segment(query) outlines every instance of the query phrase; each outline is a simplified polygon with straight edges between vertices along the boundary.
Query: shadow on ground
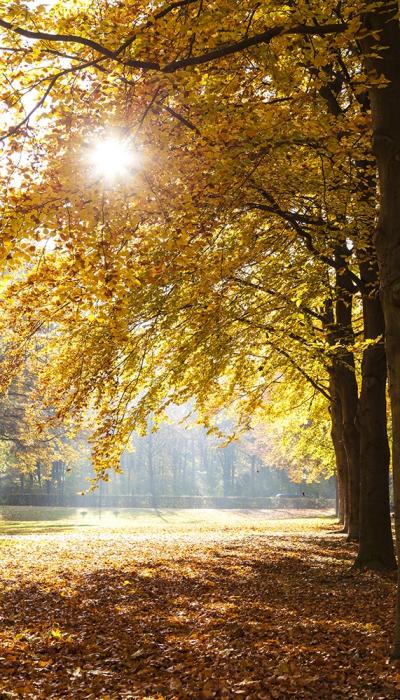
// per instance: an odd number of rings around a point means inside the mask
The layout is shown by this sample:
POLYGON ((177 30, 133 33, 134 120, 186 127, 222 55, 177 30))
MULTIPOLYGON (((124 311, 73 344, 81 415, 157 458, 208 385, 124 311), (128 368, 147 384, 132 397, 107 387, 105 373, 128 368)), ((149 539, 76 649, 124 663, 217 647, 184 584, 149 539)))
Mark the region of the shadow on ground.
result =
POLYGON ((394 580, 373 574, 361 575, 348 570, 355 552, 339 538, 314 538, 311 542, 298 537, 239 536, 232 539, 217 538, 213 541, 163 542, 151 538, 142 546, 126 537, 90 542, 71 537, 58 552, 56 540, 25 555, 45 557, 40 580, 29 580, 22 561, 20 581, 3 575, 4 590, 1 602, 2 650, 0 687, 4 697, 43 698, 230 698, 254 698, 267 699, 312 698, 316 700, 362 699, 392 700, 400 698, 399 676, 386 662, 393 615, 394 580))

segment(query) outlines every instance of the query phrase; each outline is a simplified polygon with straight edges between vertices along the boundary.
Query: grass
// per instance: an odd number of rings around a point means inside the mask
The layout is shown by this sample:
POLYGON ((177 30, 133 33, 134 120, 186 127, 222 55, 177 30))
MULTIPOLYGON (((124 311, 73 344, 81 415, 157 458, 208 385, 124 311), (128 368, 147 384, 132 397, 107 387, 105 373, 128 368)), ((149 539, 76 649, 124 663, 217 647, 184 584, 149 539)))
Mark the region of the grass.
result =
POLYGON ((44 508, 25 506, 26 507, 2 506, 0 510, 0 535, 22 535, 60 533, 88 530, 93 532, 106 530, 110 532, 127 531, 140 533, 154 531, 178 532, 196 530, 207 530, 211 527, 226 529, 240 527, 243 531, 267 529, 272 532, 285 531, 301 532, 305 526, 304 519, 308 519, 310 525, 316 526, 334 522, 333 514, 330 510, 322 511, 308 510, 298 511, 276 510, 265 511, 261 510, 174 509, 120 509, 116 510, 91 508, 83 509, 50 507, 44 508))

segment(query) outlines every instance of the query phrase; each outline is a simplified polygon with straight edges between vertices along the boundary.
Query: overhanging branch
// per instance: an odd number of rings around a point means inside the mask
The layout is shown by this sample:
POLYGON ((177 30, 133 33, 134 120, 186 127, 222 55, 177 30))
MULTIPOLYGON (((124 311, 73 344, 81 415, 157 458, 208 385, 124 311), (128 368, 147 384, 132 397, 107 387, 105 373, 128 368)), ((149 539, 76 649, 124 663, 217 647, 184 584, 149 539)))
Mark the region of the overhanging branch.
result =
MULTIPOLYGON (((6 20, 0 18, 0 27, 25 38, 53 42, 83 45, 108 58, 119 62, 127 66, 143 70, 152 70, 164 73, 172 73, 187 67, 201 65, 238 53, 244 50, 255 46, 269 44, 273 38, 283 35, 293 36, 298 35, 318 36, 335 35, 345 32, 348 28, 347 23, 333 23, 320 26, 308 25, 300 25, 289 27, 282 25, 270 28, 261 33, 245 37, 239 41, 217 47, 201 54, 189 56, 183 59, 173 61, 163 66, 159 62, 147 60, 131 59, 122 62, 119 57, 134 41, 137 35, 133 35, 125 40, 120 46, 113 50, 90 38, 72 34, 59 34, 27 29, 15 26, 6 20)), ((173 3, 169 8, 180 7, 190 2, 182 0, 182 3, 173 3)), ((167 11, 162 11, 158 17, 164 16, 167 11)))

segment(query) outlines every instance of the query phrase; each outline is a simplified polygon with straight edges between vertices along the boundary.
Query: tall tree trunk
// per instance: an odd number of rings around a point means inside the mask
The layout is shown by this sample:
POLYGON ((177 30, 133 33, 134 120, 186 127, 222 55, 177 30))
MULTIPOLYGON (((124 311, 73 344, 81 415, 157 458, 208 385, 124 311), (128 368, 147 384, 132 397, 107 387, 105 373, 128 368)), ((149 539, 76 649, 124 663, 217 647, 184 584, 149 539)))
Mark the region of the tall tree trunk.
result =
MULTIPOLYGON (((379 32, 378 40, 371 34, 362 38, 362 47, 364 52, 366 69, 384 77, 388 82, 387 86, 372 87, 370 91, 374 147, 378 167, 379 183, 379 218, 375 241, 380 274, 381 297, 386 329, 385 335, 390 397, 392 413, 393 456, 393 475, 396 522, 396 538, 399 555, 400 543, 400 31, 398 19, 398 2, 382 2, 381 12, 377 6, 372 13, 366 12, 363 18, 364 30, 379 32), (375 58, 377 42, 379 57, 375 58)), ((400 586, 398 583, 398 594, 393 657, 400 658, 400 586)))
POLYGON ((346 260, 349 251, 345 242, 337 245, 335 252, 336 261, 342 266, 336 271, 336 285, 335 318, 330 323, 331 330, 329 335, 330 341, 334 347, 332 358, 331 376, 333 380, 336 393, 340 400, 342 419, 342 427, 343 443, 346 454, 348 471, 348 491, 347 495, 348 513, 348 541, 357 541, 359 536, 360 463, 360 437, 358 421, 358 389, 356 377, 354 356, 350 348, 354 342, 354 333, 352 323, 352 303, 355 290, 348 268, 346 260))
POLYGON ((331 418, 331 436, 335 454, 338 497, 338 516, 339 522, 343 524, 343 531, 348 533, 349 508, 348 507, 348 466, 346 452, 344 447, 342 411, 341 406, 340 399, 334 385, 334 380, 331 376, 330 386, 331 400, 330 412, 331 418))
POLYGON ((334 476, 335 497, 335 515, 339 522, 343 522, 343 517, 341 521, 338 519, 341 517, 339 513, 340 511, 340 507, 339 500, 340 502, 339 493, 338 482, 337 475, 334 476))
POLYGON ((360 527, 359 550, 355 565, 360 568, 385 569, 395 569, 396 565, 390 515, 389 476, 390 454, 387 431, 386 392, 386 356, 383 338, 384 332, 384 318, 377 289, 378 269, 368 250, 367 261, 360 263, 360 271, 363 284, 363 300, 364 340, 382 339, 364 349, 362 363, 362 384, 359 403, 361 476, 360 481, 360 527))
POLYGON ((343 443, 345 448, 348 470, 348 518, 347 529, 349 541, 358 541, 359 535, 359 511, 360 489, 360 437, 357 414, 358 410, 358 392, 354 364, 346 364, 354 359, 351 353, 343 353, 335 367, 337 389, 340 397, 342 412, 343 443))

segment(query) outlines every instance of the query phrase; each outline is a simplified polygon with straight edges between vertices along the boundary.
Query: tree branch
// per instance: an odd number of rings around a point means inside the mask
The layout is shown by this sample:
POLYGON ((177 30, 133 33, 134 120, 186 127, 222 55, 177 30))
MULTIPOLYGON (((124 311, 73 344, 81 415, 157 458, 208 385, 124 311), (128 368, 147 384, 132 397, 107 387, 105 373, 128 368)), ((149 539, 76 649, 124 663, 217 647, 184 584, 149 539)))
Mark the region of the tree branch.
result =
MULTIPOLYGON (((233 276, 229 278, 227 278, 244 286, 250 287, 262 292, 266 293, 272 296, 276 296, 284 301, 295 304, 290 298, 280 292, 262 286, 248 280, 245 280, 237 276, 233 276)), ((322 315, 306 306, 301 304, 296 308, 300 311, 320 321, 324 321, 322 315)))
MULTIPOLYGON (((324 254, 319 251, 314 244, 312 236, 308 230, 301 224, 295 212, 289 212, 282 210, 274 198, 267 192, 263 189, 258 187, 258 191, 270 202, 270 205, 264 205, 261 203, 251 203, 250 206, 275 214, 289 223, 306 245, 307 250, 323 263, 338 271, 342 269, 343 265, 338 262, 335 258, 324 254)), ((347 268, 350 277, 357 290, 361 290, 362 286, 360 278, 351 270, 347 268)))
POLYGON ((174 72, 182 68, 207 63, 244 50, 253 46, 265 44, 269 44, 274 37, 281 35, 312 35, 323 36, 329 34, 337 34, 342 33, 347 30, 348 26, 346 23, 341 24, 335 23, 317 27, 318 26, 299 25, 294 27, 288 28, 283 25, 271 28, 261 33, 245 38, 240 41, 222 46, 202 54, 171 62, 162 68, 162 72, 169 73, 174 72))
MULTIPOLYGON (((0 27, 26 38, 45 41, 78 44, 83 45, 112 60, 117 60, 127 66, 144 70, 153 70, 165 73, 171 73, 187 67, 201 65, 240 52, 253 46, 269 44, 272 39, 280 35, 292 36, 297 35, 323 36, 331 34, 337 35, 346 31, 348 27, 347 23, 336 23, 319 26, 299 25, 292 27, 287 27, 283 25, 276 26, 256 35, 246 37, 239 41, 230 44, 226 44, 196 56, 189 56, 184 59, 173 61, 162 67, 159 62, 144 60, 130 59, 124 62, 119 60, 119 56, 135 39, 137 34, 130 36, 116 49, 112 50, 92 39, 72 34, 55 34, 16 27, 4 19, 0 19, 0 27)), ((179 3, 174 3, 164 10, 162 16, 176 7, 181 7, 195 0, 183 0, 179 3)))
POLYGON ((197 126, 190 121, 182 115, 167 105, 161 105, 161 108, 168 112, 172 116, 180 122, 185 126, 193 131, 198 135, 201 136, 201 133, 197 126))
POLYGON ((83 68, 95 65, 102 59, 95 59, 97 60, 92 60, 74 67, 66 69, 45 79, 50 81, 43 95, 25 117, 21 121, 10 128, 4 135, 0 137, 0 143, 14 134, 22 127, 29 122, 30 119, 33 115, 44 103, 58 79, 67 74, 76 72, 83 68))
POLYGON ((274 345, 275 344, 270 343, 275 349, 279 354, 283 355, 302 376, 319 392, 330 402, 331 398, 330 394, 307 373, 290 355, 287 351, 274 345))

